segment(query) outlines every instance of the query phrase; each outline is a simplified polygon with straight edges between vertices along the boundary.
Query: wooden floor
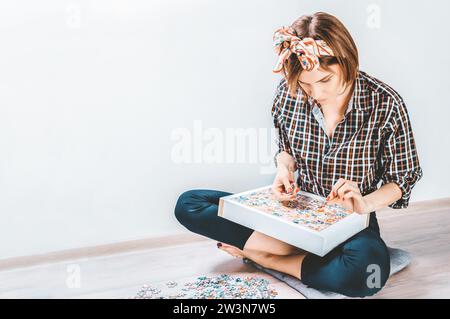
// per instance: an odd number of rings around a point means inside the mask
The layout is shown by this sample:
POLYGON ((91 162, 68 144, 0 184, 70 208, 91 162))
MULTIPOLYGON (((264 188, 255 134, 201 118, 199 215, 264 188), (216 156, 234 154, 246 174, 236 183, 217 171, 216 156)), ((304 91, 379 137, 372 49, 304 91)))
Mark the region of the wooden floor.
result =
MULTIPOLYGON (((166 281, 173 280, 180 282, 192 280, 201 275, 227 274, 238 275, 251 274, 266 278, 278 292, 278 298, 304 298, 301 294, 281 282, 246 265, 216 248, 216 242, 193 234, 191 242, 179 243, 164 247, 150 248, 95 257, 78 258, 44 263, 32 266, 8 269, 0 271, 0 298, 126 298, 134 296, 142 284, 160 284, 166 281), (72 264, 80 271, 80 288, 69 288, 67 281, 72 264)), ((390 278, 385 288, 372 298, 450 298, 450 199, 441 200, 415 203, 405 210, 385 210, 378 212, 382 235, 389 246, 405 249, 411 253, 413 258, 412 265, 390 278)))

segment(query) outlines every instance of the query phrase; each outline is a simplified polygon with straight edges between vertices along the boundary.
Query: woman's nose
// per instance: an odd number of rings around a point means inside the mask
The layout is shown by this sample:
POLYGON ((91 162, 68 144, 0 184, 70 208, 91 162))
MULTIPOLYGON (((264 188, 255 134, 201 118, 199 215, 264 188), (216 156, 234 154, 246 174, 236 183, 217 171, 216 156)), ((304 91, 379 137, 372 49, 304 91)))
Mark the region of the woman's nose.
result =
POLYGON ((323 92, 320 91, 322 90, 312 88, 310 93, 310 97, 311 95, 314 99, 318 100, 322 100, 324 96, 323 92))

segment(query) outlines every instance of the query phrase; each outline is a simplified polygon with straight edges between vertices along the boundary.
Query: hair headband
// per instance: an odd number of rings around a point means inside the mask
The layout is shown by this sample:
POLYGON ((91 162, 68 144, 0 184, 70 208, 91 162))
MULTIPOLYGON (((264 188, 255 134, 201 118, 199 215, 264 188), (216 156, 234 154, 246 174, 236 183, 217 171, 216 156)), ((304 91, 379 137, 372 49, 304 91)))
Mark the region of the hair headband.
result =
POLYGON ((273 71, 275 73, 279 73, 282 69, 284 63, 293 52, 297 55, 304 69, 308 71, 315 70, 319 67, 319 57, 324 56, 335 56, 332 50, 324 40, 316 40, 312 38, 308 37, 301 39, 295 35, 295 31, 290 27, 281 27, 275 31, 273 38, 275 51, 279 56, 277 63, 273 71))

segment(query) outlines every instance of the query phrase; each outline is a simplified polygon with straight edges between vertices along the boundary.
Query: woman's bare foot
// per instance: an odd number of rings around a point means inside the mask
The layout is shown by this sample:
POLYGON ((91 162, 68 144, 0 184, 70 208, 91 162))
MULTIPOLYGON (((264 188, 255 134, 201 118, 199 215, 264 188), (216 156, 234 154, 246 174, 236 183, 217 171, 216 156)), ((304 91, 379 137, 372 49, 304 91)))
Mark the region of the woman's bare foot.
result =
POLYGON ((256 250, 246 249, 242 250, 234 246, 223 243, 218 243, 217 245, 219 249, 221 249, 233 256, 239 258, 248 258, 264 267, 268 267, 271 265, 271 261, 274 259, 275 255, 270 253, 256 250))
POLYGON ((301 266, 306 253, 301 254, 285 255, 279 255, 257 250, 249 249, 245 248, 242 250, 234 246, 222 243, 218 243, 217 246, 231 255, 235 257, 243 258, 245 257, 266 268, 272 269, 288 274, 297 278, 301 280, 301 266))
POLYGON ((244 252, 240 249, 234 246, 223 243, 218 243, 217 246, 220 249, 226 252, 234 257, 240 258, 244 258, 245 257, 244 252))

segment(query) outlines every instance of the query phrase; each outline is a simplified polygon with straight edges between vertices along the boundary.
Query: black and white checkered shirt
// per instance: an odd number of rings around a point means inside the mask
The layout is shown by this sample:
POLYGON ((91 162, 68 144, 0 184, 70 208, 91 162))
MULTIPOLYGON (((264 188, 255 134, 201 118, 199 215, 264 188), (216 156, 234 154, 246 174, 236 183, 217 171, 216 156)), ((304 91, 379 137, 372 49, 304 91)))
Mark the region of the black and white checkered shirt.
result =
POLYGON ((297 183, 302 190, 326 197, 340 177, 357 183, 363 196, 376 190, 381 179, 382 184, 393 182, 399 186, 402 192, 402 198, 388 206, 394 208, 407 208, 412 189, 423 173, 420 166, 410 121, 404 101, 396 91, 386 84, 360 70, 356 79, 354 90, 343 120, 338 123, 330 139, 325 132, 323 117, 320 107, 311 97, 307 96, 299 89, 295 98, 289 96, 286 79, 282 79, 277 88, 272 109, 274 124, 278 131, 277 138, 280 152, 285 150, 295 158, 298 171, 297 183))

